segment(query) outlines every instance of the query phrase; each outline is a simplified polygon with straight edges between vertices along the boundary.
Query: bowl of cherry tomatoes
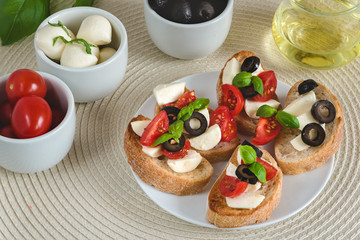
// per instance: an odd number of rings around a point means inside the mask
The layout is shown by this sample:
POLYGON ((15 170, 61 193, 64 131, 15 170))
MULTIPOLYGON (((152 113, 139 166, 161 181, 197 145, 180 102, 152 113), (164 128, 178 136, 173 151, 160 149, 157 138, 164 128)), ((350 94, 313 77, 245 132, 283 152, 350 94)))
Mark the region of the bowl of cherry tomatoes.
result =
POLYGON ((37 72, 27 69, 19 69, 10 74, 0 76, 0 166, 11 171, 21 173, 32 173, 45 170, 57 164, 66 156, 72 145, 75 132, 76 119, 74 99, 71 91, 63 81, 56 77, 50 74, 42 72, 37 72))

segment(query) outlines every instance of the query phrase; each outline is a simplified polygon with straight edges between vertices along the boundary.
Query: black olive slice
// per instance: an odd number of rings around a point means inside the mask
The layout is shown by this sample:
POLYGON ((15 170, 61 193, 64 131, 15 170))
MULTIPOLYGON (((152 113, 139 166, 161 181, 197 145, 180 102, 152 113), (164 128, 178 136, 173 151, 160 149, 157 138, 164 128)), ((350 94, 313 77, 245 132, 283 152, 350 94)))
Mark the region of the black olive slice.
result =
POLYGON ((327 123, 331 122, 335 119, 336 113, 335 107, 334 106, 330 101, 326 100, 320 100, 313 104, 313 105, 311 109, 311 112, 314 118, 321 123, 327 123))
POLYGON ((300 95, 308 92, 312 90, 318 86, 318 85, 313 79, 309 79, 307 80, 306 80, 299 84, 298 89, 298 91, 300 95))
POLYGON ((258 158, 261 158, 263 154, 263 152, 258 148, 257 147, 246 140, 245 139, 241 145, 247 145, 252 147, 256 152, 258 158))
POLYGON ((325 138, 325 131, 322 127, 322 126, 316 123, 309 123, 311 124, 307 124, 303 129, 301 135, 302 141, 308 145, 313 146, 318 146, 322 144, 325 138), (315 133, 315 136, 311 136, 314 135, 315 133))
POLYGON ((250 85, 245 87, 238 88, 241 92, 243 96, 243 97, 247 99, 252 98, 258 94, 259 93, 255 91, 254 88, 253 84, 250 85))
POLYGON ((208 125, 207 120, 204 115, 198 112, 194 111, 192 115, 189 119, 184 122, 184 127, 186 131, 190 134, 194 136, 196 136, 200 135, 206 131, 208 125), (196 129, 193 129, 191 126, 190 121, 193 119, 197 119, 200 123, 200 127, 196 129))
POLYGON ((249 170, 248 165, 242 164, 238 166, 235 173, 238 178, 242 181, 247 182, 251 184, 256 184, 258 180, 254 173, 249 170))
POLYGON ((243 62, 241 66, 241 71, 243 71, 250 72, 250 73, 254 72, 259 68, 260 64, 260 60, 259 58, 255 56, 251 56, 251 57, 246 58, 243 62))
POLYGON ((180 111, 180 109, 172 106, 167 106, 163 107, 160 111, 165 110, 167 114, 169 120, 169 124, 171 124, 177 120, 177 116, 180 111))
POLYGON ((167 151, 172 152, 177 152, 181 150, 184 147, 185 143, 185 139, 184 135, 180 135, 182 136, 179 139, 179 143, 178 143, 173 139, 171 139, 163 143, 162 144, 162 145, 167 151))

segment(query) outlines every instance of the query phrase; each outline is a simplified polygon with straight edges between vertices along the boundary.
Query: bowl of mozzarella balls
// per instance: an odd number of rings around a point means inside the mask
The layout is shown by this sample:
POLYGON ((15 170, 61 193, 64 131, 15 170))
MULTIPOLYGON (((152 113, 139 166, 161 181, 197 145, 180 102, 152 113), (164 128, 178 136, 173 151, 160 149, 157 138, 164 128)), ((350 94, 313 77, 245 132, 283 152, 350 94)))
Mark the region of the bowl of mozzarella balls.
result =
POLYGON ((103 98, 113 93, 120 85, 125 75, 128 57, 128 43, 126 30, 124 26, 118 18, 112 14, 104 10, 92 7, 75 7, 62 10, 51 15, 40 24, 35 34, 34 42, 37 64, 40 71, 49 73, 58 77, 66 83, 71 90, 74 96, 75 102, 82 103, 92 102, 103 98))

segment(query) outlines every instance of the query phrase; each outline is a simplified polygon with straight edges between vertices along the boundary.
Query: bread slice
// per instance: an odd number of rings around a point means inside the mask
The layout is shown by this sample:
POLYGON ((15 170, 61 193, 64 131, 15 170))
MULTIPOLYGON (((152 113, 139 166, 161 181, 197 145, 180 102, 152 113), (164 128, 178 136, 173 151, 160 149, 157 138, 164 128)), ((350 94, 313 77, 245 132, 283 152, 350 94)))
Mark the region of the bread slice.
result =
POLYGON ((259 148, 263 153, 263 159, 269 161, 272 165, 278 169, 276 176, 271 180, 264 184, 260 187, 261 194, 265 195, 265 198, 260 205, 253 209, 242 209, 232 208, 227 205, 225 197, 219 192, 219 184, 226 174, 226 169, 230 162, 237 166, 237 155, 238 147, 232 155, 226 167, 211 189, 208 196, 207 215, 208 221, 218 227, 223 228, 229 228, 240 227, 251 224, 262 222, 270 218, 272 212, 280 202, 282 183, 283 175, 281 169, 277 166, 276 162, 270 154, 266 150, 259 148))
MULTIPOLYGON (((323 85, 318 83, 319 86, 314 89, 317 100, 328 100, 334 105, 336 112, 336 116, 333 122, 327 123, 325 129, 326 136, 324 141, 320 146, 314 147, 309 147, 308 149, 301 151, 297 151, 290 143, 290 141, 302 132, 298 129, 282 128, 275 141, 275 155, 278 163, 285 175, 286 174, 297 174, 315 169, 323 164, 334 154, 338 151, 343 137, 344 127, 344 120, 342 108, 337 98, 323 85)), ((289 91, 286 101, 286 106, 299 97, 298 86, 302 81, 295 83, 289 91)))
POLYGON ((201 161, 197 168, 190 172, 184 173, 178 173, 173 171, 167 164, 165 157, 154 158, 147 155, 142 151, 142 147, 140 143, 140 137, 136 135, 131 126, 131 121, 150 120, 142 115, 139 115, 131 120, 125 133, 124 142, 124 148, 128 158, 128 162, 136 174, 145 182, 153 186, 161 191, 179 195, 189 195, 201 192, 207 185, 213 173, 213 168, 209 162, 204 158, 201 161))
MULTIPOLYGON (((238 132, 245 135, 253 135, 255 134, 257 125, 259 120, 251 118, 246 114, 245 109, 243 109, 238 115, 234 116, 237 126, 238 132)), ((221 91, 223 72, 228 62, 233 58, 235 58, 241 63, 247 58, 252 56, 256 56, 254 52, 244 50, 234 54, 225 64, 220 73, 217 84, 216 89, 218 102, 219 106, 221 103, 222 89, 221 91)), ((276 94, 275 94, 273 98, 275 100, 280 102, 276 94)), ((262 63, 261 65, 264 70, 262 63)))

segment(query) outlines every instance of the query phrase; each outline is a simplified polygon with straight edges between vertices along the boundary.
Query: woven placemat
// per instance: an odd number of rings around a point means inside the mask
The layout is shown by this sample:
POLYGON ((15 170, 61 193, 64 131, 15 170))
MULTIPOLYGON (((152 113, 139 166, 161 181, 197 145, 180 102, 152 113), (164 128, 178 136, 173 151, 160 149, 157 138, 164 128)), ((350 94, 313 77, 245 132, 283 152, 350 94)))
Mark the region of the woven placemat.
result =
MULTIPOLYGON (((331 71, 312 71, 296 67, 283 58, 278 51, 272 39, 271 28, 272 17, 280 1, 267 1, 235 0, 233 22, 228 37, 222 47, 209 56, 198 60, 187 61, 175 59, 164 54, 157 49, 148 36, 144 21, 142 0, 96 0, 94 6, 109 11, 120 19, 127 29, 129 42, 129 62, 124 82, 112 95, 93 103, 76 105, 77 120, 75 140, 70 151, 63 161, 47 171, 34 174, 17 174, 0 168, 0 239, 241 239, 360 239, 360 233, 360 193, 359 163, 360 103, 360 58, 340 69, 331 71), (310 205, 295 215, 281 222, 263 228, 242 230, 226 230, 205 228, 186 222, 167 213, 150 200, 137 184, 130 170, 123 148, 123 135, 128 122, 142 104, 151 94, 152 89, 158 84, 172 81, 191 74, 221 69, 224 63, 233 53, 244 49, 253 51, 260 56, 266 68, 274 70, 279 80, 291 84, 301 79, 313 78, 327 85, 339 99, 343 107, 345 118, 345 135, 339 151, 335 156, 335 165, 331 178, 322 192, 310 205)), ((0 75, 6 74, 20 68, 37 69, 33 45, 34 34, 10 46, 0 47, 0 75)), ((74 0, 51 1, 51 12, 72 6, 74 0)))

